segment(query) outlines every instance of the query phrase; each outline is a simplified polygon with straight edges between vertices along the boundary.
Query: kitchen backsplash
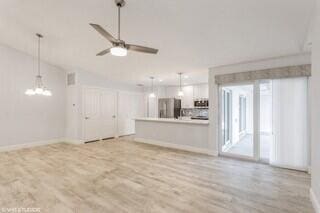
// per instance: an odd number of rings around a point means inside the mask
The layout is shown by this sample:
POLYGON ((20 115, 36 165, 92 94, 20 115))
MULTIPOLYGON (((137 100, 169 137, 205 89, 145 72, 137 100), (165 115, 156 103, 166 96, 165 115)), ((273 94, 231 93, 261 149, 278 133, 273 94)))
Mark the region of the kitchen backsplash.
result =
POLYGON ((190 108, 186 109, 182 108, 184 109, 181 109, 182 116, 193 117, 201 116, 202 117, 208 117, 208 109, 199 109, 195 108, 191 109, 190 108))

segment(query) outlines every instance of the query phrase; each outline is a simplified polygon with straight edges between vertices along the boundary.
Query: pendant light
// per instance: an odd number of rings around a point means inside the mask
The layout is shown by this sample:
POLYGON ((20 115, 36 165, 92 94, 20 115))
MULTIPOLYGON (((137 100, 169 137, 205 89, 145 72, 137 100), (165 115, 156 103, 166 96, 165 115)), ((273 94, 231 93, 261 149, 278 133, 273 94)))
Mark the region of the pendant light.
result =
POLYGON ((151 98, 155 98, 154 87, 154 77, 150 77, 151 81, 152 92, 149 94, 150 99, 151 98))
POLYGON ((33 89, 27 89, 25 93, 25 94, 29 96, 38 95, 48 96, 52 96, 52 94, 50 90, 46 89, 43 84, 42 79, 40 67, 41 60, 40 59, 40 41, 43 37, 42 35, 37 33, 36 35, 38 38, 38 71, 35 82, 35 88, 33 89))
POLYGON ((183 97, 184 95, 183 91, 182 90, 182 74, 184 73, 178 73, 180 82, 179 86, 179 90, 178 95, 179 97, 183 97))

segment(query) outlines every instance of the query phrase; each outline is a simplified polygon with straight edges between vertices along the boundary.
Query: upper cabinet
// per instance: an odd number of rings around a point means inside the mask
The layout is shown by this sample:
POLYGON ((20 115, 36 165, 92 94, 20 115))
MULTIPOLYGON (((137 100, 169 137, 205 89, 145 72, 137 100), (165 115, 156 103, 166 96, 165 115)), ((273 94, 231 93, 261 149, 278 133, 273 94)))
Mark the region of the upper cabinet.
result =
POLYGON ((193 98, 196 99, 208 99, 209 97, 208 92, 209 94, 208 88, 208 84, 198 84, 200 85, 196 85, 192 86, 194 87, 194 94, 193 98))
POLYGON ((182 98, 181 96, 181 107, 184 108, 192 108, 194 107, 193 94, 194 96, 193 86, 185 86, 181 88, 183 89, 182 90, 184 94, 182 98))
POLYGON ((179 87, 169 86, 171 87, 167 87, 166 90, 167 99, 168 98, 178 98, 178 95, 179 87))

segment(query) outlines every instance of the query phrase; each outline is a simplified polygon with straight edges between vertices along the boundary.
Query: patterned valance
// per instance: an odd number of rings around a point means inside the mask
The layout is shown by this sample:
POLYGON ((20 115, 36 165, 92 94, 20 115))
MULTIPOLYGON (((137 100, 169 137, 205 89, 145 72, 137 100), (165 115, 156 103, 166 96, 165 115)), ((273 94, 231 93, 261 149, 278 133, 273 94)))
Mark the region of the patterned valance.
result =
POLYGON ((291 66, 285 67, 275 68, 260 70, 251 71, 236 73, 228 74, 216 75, 215 78, 215 82, 218 84, 234 83, 241 82, 257 80, 268 79, 276 79, 287 78, 296 77, 311 76, 311 65, 306 65, 291 66))

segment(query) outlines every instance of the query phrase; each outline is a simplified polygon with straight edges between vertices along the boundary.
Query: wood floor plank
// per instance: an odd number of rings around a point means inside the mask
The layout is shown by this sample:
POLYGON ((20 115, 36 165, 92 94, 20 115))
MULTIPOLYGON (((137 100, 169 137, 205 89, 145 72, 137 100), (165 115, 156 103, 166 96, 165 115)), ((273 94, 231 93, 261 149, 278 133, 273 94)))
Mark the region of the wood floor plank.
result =
POLYGON ((304 172, 275 168, 267 165, 224 158, 214 157, 137 143, 127 138, 116 139, 81 145, 74 145, 63 143, 20 150, 0 153, 0 208, 25 207, 41 208, 41 212, 51 212, 55 213, 68 212, 178 212, 189 213, 199 212, 232 213, 244 212, 263 213, 314 213, 309 198, 310 176, 304 172))

